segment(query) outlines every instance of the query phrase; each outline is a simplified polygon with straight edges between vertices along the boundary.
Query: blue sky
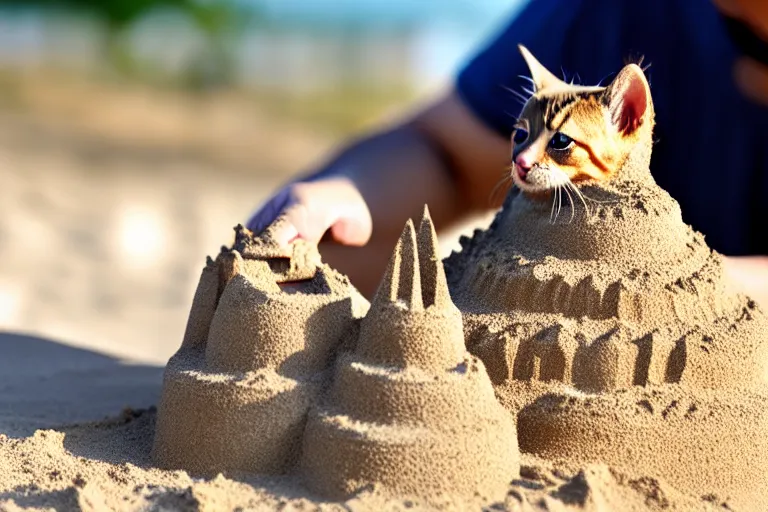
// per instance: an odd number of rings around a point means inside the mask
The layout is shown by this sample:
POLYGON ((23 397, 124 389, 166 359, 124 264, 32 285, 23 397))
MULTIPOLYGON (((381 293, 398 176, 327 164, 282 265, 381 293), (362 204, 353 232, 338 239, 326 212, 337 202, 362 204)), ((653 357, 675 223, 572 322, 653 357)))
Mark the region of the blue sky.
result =
POLYGON ((443 80, 449 77, 491 36, 518 10, 525 4, 527 0, 238 0, 258 7, 267 17, 267 21, 278 25, 325 30, 354 27, 369 31, 405 28, 415 28, 418 37, 414 50, 418 56, 419 65, 414 71, 423 81, 443 80))
POLYGON ((449 22, 458 21, 473 25, 488 25, 506 15, 521 4, 521 0, 240 0, 262 8, 269 17, 281 21, 301 23, 310 22, 326 24, 353 24, 387 26, 398 26, 439 21, 449 22))

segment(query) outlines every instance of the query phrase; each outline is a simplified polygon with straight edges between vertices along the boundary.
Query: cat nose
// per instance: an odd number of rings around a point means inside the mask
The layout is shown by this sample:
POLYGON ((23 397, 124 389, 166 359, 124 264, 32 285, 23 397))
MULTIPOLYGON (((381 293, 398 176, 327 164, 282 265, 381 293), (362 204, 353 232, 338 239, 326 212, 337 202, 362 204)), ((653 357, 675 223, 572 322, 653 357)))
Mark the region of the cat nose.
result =
POLYGON ((529 154, 522 153, 515 158, 515 162, 522 172, 528 173, 535 163, 529 154))

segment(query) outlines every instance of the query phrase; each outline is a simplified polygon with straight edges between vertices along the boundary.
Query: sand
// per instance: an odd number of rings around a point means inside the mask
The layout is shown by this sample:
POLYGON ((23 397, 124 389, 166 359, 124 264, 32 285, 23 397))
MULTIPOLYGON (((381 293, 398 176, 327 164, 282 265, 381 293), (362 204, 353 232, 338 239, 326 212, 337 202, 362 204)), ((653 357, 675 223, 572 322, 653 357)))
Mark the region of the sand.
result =
MULTIPOLYGON (((722 258, 682 221, 680 208, 649 176, 650 139, 638 147, 615 182, 584 188, 590 209, 566 207, 554 223, 547 206, 512 193, 490 228, 462 241, 462 250, 441 263, 428 211, 417 225, 407 223, 374 299, 369 304, 342 275, 323 264, 315 250, 298 242, 289 256, 275 249, 268 234, 259 238, 238 226, 234 243, 204 266, 179 351, 168 362, 157 408, 116 411, 113 419, 95 423, 71 424, 97 393, 77 398, 66 386, 67 365, 22 380, 33 390, 49 374, 55 377, 42 397, 49 405, 60 399, 61 414, 41 420, 3 412, 4 435, 0 436, 0 510, 761 510, 767 497, 768 421, 765 414, 768 319, 752 300, 733 291, 723 275, 722 258)), ((107 376, 116 370, 110 360, 83 360, 107 376)), ((2 373, 24 372, 10 361, 3 361, 2 373)), ((148 390, 137 385, 135 399, 148 390)), ((102 388, 109 379, 94 380, 102 388)))
MULTIPOLYGON (((0 481, 4 485, 0 497, 0 510, 76 510, 91 511, 116 510, 318 510, 322 511, 411 510, 430 510, 434 508, 406 498, 393 500, 374 486, 364 489, 354 498, 340 502, 329 502, 307 492, 296 479, 281 477, 256 477, 252 475, 218 476, 207 479, 193 478, 187 472, 153 469, 149 453, 156 416, 154 411, 129 411, 109 422, 38 431, 35 435, 22 439, 0 438, 0 481)), ((662 482, 649 478, 629 477, 601 465, 591 465, 579 471, 524 456, 521 467, 521 477, 510 484, 506 496, 497 502, 444 503, 444 510, 479 510, 484 506, 491 510, 721 510, 717 497, 711 496, 704 500, 695 500, 680 494, 662 482)))
POLYGON ((463 250, 445 261, 453 298, 464 314, 467 347, 486 363, 500 399, 517 417, 520 450, 547 458, 581 464, 599 462, 663 479, 679 490, 694 496, 726 496, 735 508, 755 509, 768 498, 766 399, 768 395, 768 319, 753 300, 734 291, 724 275, 722 256, 708 248, 702 235, 684 225, 678 204, 654 183, 648 170, 651 137, 637 146, 619 175, 608 184, 582 187, 588 202, 579 209, 565 211, 554 224, 549 218, 549 206, 512 193, 489 229, 462 240, 463 250))
POLYGON ((553 462, 518 452, 513 417, 496 402, 483 362, 467 353, 463 343, 463 317, 451 300, 437 252, 434 230, 427 214, 417 229, 407 224, 371 309, 344 277, 321 265, 310 280, 297 283, 282 282, 284 266, 257 259, 247 260, 229 248, 204 267, 181 349, 167 365, 160 415, 156 409, 126 410, 112 420, 40 430, 22 439, 0 436, 0 510, 481 510, 716 510, 722 498, 685 496, 658 479, 617 471, 602 464, 575 465, 553 462), (352 325, 349 331, 329 327, 313 329, 311 342, 303 345, 280 334, 307 324, 306 316, 280 316, 283 326, 270 321, 272 300, 280 307, 300 302, 295 314, 342 304, 344 313, 332 310, 335 325, 345 316, 352 325), (213 342, 225 342, 239 357, 231 358, 213 349, 213 342), (311 405, 306 435, 296 413, 311 405), (330 385, 324 399, 318 400, 317 382, 330 385), (261 331, 248 326, 254 321, 267 322, 261 331), (304 449, 296 453, 297 439, 303 436, 304 449), (243 359, 255 369, 240 371, 243 359), (186 470, 160 469, 172 465, 185 466, 186 470), (322 340, 329 330, 339 335, 322 340), (332 385, 322 379, 333 373, 332 385), (404 332, 413 343, 402 343, 404 332))

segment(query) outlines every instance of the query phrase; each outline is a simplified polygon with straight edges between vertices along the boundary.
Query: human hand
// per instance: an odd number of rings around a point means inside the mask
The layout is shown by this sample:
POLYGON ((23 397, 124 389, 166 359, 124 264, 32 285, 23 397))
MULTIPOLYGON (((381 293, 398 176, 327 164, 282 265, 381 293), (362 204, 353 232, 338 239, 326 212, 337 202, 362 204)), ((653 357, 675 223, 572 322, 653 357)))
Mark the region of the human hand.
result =
POLYGON ((367 244, 372 232, 372 224, 370 212, 362 196, 352 181, 343 177, 335 177, 311 182, 300 182, 289 184, 280 190, 251 217, 247 224, 248 229, 259 234, 268 227, 272 228, 270 233, 273 239, 281 246, 287 248, 292 241, 299 238, 316 245, 329 229, 334 240, 343 245, 360 246, 367 244))
POLYGON ((768 312, 768 256, 741 256, 739 257, 724 257, 724 268, 726 276, 744 293, 756 301, 764 311, 768 312))

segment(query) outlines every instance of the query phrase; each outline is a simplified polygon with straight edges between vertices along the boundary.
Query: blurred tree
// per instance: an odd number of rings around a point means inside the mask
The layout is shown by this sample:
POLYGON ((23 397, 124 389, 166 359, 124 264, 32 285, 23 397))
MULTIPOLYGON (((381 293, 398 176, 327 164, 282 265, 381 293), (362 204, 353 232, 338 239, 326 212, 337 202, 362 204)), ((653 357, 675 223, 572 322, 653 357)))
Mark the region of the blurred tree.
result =
POLYGON ((0 0, 0 6, 33 7, 78 11, 92 15, 104 24, 106 39, 104 48, 111 63, 121 72, 131 74, 138 73, 139 67, 126 40, 126 34, 135 23, 153 11, 173 9, 189 18, 207 41, 207 54, 199 57, 190 70, 190 85, 205 86, 228 81, 233 77, 231 49, 228 39, 256 14, 250 8, 247 13, 233 0, 0 0))

